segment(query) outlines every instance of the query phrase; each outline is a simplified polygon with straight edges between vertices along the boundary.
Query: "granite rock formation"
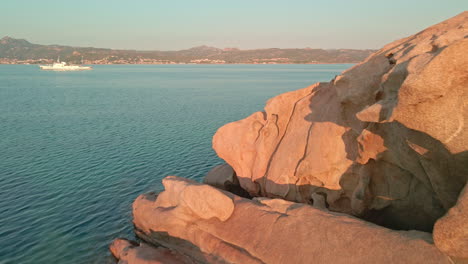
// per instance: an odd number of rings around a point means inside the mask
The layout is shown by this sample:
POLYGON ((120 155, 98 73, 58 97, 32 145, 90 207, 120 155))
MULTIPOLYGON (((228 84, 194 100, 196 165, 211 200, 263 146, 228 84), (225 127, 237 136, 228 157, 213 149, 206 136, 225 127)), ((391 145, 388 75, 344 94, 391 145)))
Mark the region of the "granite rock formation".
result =
POLYGON ((193 258, 194 261, 204 263, 367 263, 451 263, 449 257, 443 254, 433 245, 431 234, 419 231, 394 231, 344 214, 331 212, 304 204, 290 202, 282 199, 257 198, 253 200, 243 198, 221 190, 183 178, 169 176, 162 181, 166 190, 159 194, 144 194, 137 198, 133 205, 134 222, 139 236, 148 242, 170 248, 193 258), (200 200, 201 195, 206 198, 200 200))
POLYGON ((283 94, 268 100, 264 111, 255 113, 245 119, 225 125, 218 130, 213 139, 213 146, 219 156, 232 166, 238 177, 241 186, 253 196, 274 197, 304 203, 314 203, 312 196, 323 195, 329 210, 348 213, 391 228, 431 231, 433 225, 455 202, 468 177, 468 130, 465 126, 468 122, 468 11, 453 18, 428 28, 422 32, 390 44, 328 83, 318 83, 304 89, 283 94))
POLYGON ((139 196, 133 204, 135 232, 144 242, 138 246, 124 240, 116 240, 111 247, 113 254, 123 263, 158 263, 162 258, 179 263, 468 263, 468 186, 463 190, 468 178, 468 131, 465 127, 468 121, 467 105, 468 99, 468 11, 432 27, 417 34, 390 44, 328 83, 318 83, 306 88, 280 95, 268 101, 264 111, 255 113, 245 119, 222 126, 213 137, 213 149, 228 163, 214 168, 207 176, 203 184, 173 176, 163 179, 165 190, 159 194, 150 193, 139 196))

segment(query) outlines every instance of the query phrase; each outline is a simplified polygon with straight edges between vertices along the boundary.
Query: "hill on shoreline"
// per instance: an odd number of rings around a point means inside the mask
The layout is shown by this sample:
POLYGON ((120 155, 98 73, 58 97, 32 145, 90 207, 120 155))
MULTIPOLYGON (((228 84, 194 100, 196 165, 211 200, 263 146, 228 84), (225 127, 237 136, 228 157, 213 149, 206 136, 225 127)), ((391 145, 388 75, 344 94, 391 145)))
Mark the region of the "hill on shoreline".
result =
POLYGON ((206 46, 200 46, 184 50, 174 51, 156 51, 121 50, 87 47, 77 47, 57 45, 46 45, 34 44, 24 39, 17 39, 9 37, 0 38, 0 64, 22 64, 49 63, 55 60, 60 56, 60 60, 72 63, 80 63, 84 57, 84 63, 91 64, 171 64, 184 63, 207 64, 234 64, 238 63, 259 64, 281 64, 308 63, 356 63, 363 60, 376 50, 336 49, 313 49, 309 48, 293 49, 283 49, 275 48, 244 50, 229 48, 222 49, 206 46))

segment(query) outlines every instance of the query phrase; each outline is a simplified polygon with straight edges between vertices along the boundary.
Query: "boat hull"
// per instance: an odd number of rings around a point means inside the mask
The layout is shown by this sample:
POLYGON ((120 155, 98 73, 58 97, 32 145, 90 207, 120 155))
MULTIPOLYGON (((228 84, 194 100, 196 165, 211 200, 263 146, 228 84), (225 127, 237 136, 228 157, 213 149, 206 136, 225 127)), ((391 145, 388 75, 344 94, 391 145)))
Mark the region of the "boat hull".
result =
POLYGON ((41 65, 39 66, 41 70, 56 71, 79 71, 88 70, 92 70, 92 67, 88 66, 74 66, 76 65, 68 66, 60 66, 60 67, 49 65, 41 65))

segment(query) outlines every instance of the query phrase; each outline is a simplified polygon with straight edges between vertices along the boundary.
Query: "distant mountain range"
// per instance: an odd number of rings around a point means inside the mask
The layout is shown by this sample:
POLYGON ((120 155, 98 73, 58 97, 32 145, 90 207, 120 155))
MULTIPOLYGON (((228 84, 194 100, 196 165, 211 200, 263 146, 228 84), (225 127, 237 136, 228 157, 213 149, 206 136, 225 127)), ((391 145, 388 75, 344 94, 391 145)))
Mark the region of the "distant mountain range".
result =
POLYGON ((202 64, 257 63, 261 64, 266 63, 272 64, 277 63, 355 63, 361 61, 376 50, 336 49, 313 49, 309 48, 297 49, 284 49, 274 48, 262 49, 242 50, 235 48, 228 48, 222 49, 206 46, 200 46, 185 50, 173 51, 152 51, 120 50, 86 47, 77 47, 57 45, 44 45, 34 44, 22 39, 16 39, 9 37, 5 37, 0 40, 0 63, 13 63, 17 64, 32 63, 49 63, 55 60, 59 57, 63 61, 71 63, 80 63, 84 57, 84 63, 89 64, 160 64, 193 63, 202 64))

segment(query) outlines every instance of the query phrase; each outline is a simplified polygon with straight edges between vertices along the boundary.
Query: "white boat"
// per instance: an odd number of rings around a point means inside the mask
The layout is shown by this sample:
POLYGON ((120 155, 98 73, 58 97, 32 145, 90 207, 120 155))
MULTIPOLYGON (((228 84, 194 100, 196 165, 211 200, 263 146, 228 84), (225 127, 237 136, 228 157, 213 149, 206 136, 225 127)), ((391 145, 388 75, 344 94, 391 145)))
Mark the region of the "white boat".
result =
POLYGON ((74 65, 67 65, 67 63, 65 62, 60 62, 60 59, 58 59, 56 63, 45 65, 39 65, 40 69, 44 70, 61 71, 75 71, 88 70, 92 70, 92 67, 90 66, 74 65))

